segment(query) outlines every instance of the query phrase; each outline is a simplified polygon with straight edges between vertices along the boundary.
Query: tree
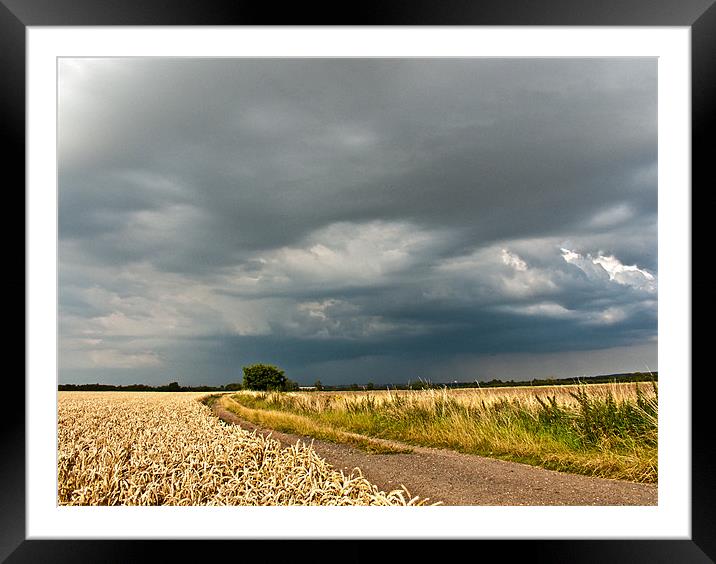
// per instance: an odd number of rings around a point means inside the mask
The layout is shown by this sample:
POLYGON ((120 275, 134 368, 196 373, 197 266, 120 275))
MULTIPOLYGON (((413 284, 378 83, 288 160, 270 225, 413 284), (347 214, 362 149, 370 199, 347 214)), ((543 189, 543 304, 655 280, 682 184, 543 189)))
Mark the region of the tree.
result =
POLYGON ((283 370, 273 365, 257 364, 252 365, 243 367, 244 378, 243 379, 243 387, 247 389, 256 390, 286 390, 287 379, 283 370))
POLYGON ((313 385, 314 385, 315 389, 319 391, 323 390, 323 385, 321 381, 320 380, 316 380, 313 385))

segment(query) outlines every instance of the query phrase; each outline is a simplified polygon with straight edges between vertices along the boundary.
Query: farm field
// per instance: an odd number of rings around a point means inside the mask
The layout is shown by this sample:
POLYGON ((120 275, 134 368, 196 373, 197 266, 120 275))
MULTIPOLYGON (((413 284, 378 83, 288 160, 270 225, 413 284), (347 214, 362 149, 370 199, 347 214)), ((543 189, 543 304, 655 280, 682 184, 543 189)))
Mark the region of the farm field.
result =
MULTIPOLYGON (((370 443, 370 439, 398 441, 402 444, 442 448, 523 463, 559 471, 652 484, 657 482, 658 396, 656 383, 625 384, 594 384, 582 386, 552 386, 446 390, 343 392, 266 392, 244 391, 218 398, 223 407, 245 420, 274 429, 340 442, 349 441, 369 451, 379 449, 381 442, 370 443)), ((388 442, 386 448, 397 448, 388 442)))
POLYGON ((277 441, 225 423, 212 415, 209 408, 200 401, 207 393, 58 392, 58 505, 424 505, 426 500, 413 497, 401 487, 387 492, 381 491, 356 471, 347 474, 333 468, 308 445, 299 442, 285 449, 277 441))

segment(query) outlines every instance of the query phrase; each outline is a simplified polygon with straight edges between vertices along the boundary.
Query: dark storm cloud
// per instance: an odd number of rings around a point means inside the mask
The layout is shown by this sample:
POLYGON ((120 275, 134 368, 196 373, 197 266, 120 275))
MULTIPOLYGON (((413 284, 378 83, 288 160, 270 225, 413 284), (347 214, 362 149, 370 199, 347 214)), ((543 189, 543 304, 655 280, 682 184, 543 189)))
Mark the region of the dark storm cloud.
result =
POLYGON ((416 356, 437 365, 466 354, 592 350, 647 342, 656 335, 656 60, 627 59, 357 59, 309 60, 65 59, 60 64, 59 111, 60 301, 63 378, 130 369, 152 378, 186 365, 186 350, 195 350, 193 378, 225 381, 231 362, 251 362, 255 356, 277 359, 299 372, 372 357, 372 369, 388 371, 416 356), (207 342, 217 343, 208 355, 207 342))

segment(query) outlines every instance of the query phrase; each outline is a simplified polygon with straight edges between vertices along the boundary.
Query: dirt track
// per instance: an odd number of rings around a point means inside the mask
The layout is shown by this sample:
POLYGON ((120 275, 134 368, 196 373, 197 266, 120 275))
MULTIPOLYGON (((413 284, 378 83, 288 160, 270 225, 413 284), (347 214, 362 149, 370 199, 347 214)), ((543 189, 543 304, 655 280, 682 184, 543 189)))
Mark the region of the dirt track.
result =
POLYGON ((215 414, 225 421, 239 425, 245 429, 266 435, 270 434, 286 447, 299 441, 311 443, 318 454, 336 468, 348 472, 357 467, 361 469, 363 475, 382 490, 389 491, 403 485, 411 495, 452 506, 482 505, 536 506, 543 505, 577 505, 581 506, 634 505, 638 506, 657 505, 657 486, 562 473, 517 463, 498 460, 446 450, 411 446, 414 452, 410 454, 370 454, 345 444, 338 444, 262 428, 240 418, 223 408, 216 402, 212 407, 215 414))

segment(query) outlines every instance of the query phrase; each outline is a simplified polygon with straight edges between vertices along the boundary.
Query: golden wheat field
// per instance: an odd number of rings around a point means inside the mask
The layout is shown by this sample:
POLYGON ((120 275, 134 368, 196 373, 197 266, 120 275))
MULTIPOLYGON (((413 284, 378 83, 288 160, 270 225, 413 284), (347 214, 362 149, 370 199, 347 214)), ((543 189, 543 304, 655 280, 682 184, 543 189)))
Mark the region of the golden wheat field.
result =
POLYGON ((404 488, 385 492, 364 478, 358 468, 348 475, 333 468, 317 455, 310 445, 299 443, 283 449, 279 442, 225 423, 212 415, 210 409, 199 401, 207 393, 133 392, 58 392, 58 505, 383 505, 424 505, 427 501, 412 497, 404 488))

